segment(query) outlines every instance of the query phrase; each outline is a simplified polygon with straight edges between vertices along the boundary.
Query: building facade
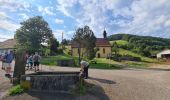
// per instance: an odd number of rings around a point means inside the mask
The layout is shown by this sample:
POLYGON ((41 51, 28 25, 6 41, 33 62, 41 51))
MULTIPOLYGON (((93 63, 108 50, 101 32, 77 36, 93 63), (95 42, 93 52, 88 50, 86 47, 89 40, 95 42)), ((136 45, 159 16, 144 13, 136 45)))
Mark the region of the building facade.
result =
MULTIPOLYGON (((111 45, 107 39, 103 38, 97 38, 96 41, 96 47, 98 50, 96 54, 96 57, 99 58, 105 58, 109 56, 110 53, 111 55, 111 45)), ((79 44, 75 42, 74 41, 71 45, 71 52, 72 56, 78 56, 79 52, 78 54, 79 51, 78 50, 79 44)), ((81 55, 85 55, 86 54, 85 50, 86 51, 83 45, 80 45, 80 49, 81 47, 80 51, 81 55)))
POLYGON ((7 51, 7 53, 15 49, 16 41, 13 39, 9 39, 5 41, 0 43, 0 55, 4 55, 7 51))
POLYGON ((161 52, 157 54, 157 59, 170 59, 170 50, 168 48, 167 50, 161 51, 161 52))

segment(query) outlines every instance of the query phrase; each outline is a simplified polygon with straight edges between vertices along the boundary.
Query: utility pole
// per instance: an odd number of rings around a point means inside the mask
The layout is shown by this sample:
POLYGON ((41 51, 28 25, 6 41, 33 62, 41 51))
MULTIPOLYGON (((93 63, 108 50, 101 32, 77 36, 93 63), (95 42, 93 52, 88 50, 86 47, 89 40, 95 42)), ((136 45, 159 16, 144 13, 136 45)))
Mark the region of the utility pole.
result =
POLYGON ((61 40, 62 45, 62 49, 64 49, 63 44, 63 36, 64 32, 62 32, 62 42, 61 40))

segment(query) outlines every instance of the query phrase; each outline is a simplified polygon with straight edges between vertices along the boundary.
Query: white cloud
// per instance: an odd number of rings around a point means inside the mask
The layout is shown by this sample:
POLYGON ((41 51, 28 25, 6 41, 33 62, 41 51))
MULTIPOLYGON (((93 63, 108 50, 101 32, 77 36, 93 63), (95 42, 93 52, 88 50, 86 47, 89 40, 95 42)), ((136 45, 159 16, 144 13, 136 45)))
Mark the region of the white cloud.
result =
POLYGON ((42 15, 55 15, 55 13, 53 11, 53 7, 46 7, 38 6, 38 11, 42 13, 42 15))
POLYGON ((165 27, 170 28, 170 19, 165 22, 165 27))
POLYGON ((20 27, 21 26, 8 20, 0 20, 0 29, 2 29, 8 31, 14 32, 16 29, 20 27))
POLYGON ((70 30, 72 31, 67 31, 60 29, 59 30, 55 30, 53 33, 54 35, 58 40, 60 43, 62 40, 62 32, 63 34, 63 39, 71 39, 73 36, 75 31, 70 30))
POLYGON ((56 18, 55 21, 57 24, 63 24, 65 22, 61 19, 56 18))
POLYGON ((10 19, 10 17, 4 12, 0 11, 0 18, 1 20, 10 19))
POLYGON ((6 33, 0 33, 0 41, 4 41, 8 39, 14 38, 14 36, 15 35, 11 34, 6 35, 6 33))
POLYGON ((77 3, 77 0, 58 0, 57 10, 61 11, 63 14, 69 17, 73 17, 70 12, 71 10, 68 8, 72 8, 74 5, 75 4, 77 3))
POLYGON ((22 0, 15 1, 13 0, 0 0, 0 7, 1 5, 0 9, 9 10, 7 11, 15 12, 19 10, 22 10, 29 11, 30 4, 29 4, 26 2, 22 0))
POLYGON ((22 14, 18 14, 25 20, 29 18, 30 17, 26 14, 24 13, 20 13, 22 14))
POLYGON ((170 7, 170 3, 169 0, 158 0, 155 2, 152 0, 125 0, 127 1, 121 0, 80 0, 82 1, 74 0, 70 0, 72 1, 66 0, 61 0, 57 2, 59 4, 57 8, 67 16, 72 16, 77 22, 77 26, 79 27, 85 25, 89 25, 93 30, 96 34, 98 36, 102 36, 103 29, 106 27, 110 34, 111 33, 119 33, 119 32, 136 34, 141 35, 145 35, 158 36, 165 37, 169 36, 170 38, 170 32, 168 27, 170 26, 170 15, 169 11, 170 7), (75 8, 78 4, 80 8, 75 8))
POLYGON ((20 25, 18 25, 10 21, 4 20, 0 20, 0 28, 6 30, 10 31, 14 31, 18 28, 19 28, 20 25))
POLYGON ((164 27, 170 18, 169 10, 170 8, 170 2, 167 0, 159 0, 156 2, 151 1, 153 0, 140 0, 142 1, 137 1, 133 2, 132 7, 131 5, 132 16, 134 17, 132 22, 130 22, 129 26, 125 30, 129 33, 133 33, 141 35, 146 35, 157 36, 166 37, 165 34, 165 33, 168 34, 169 32, 167 28, 165 27, 164 27))

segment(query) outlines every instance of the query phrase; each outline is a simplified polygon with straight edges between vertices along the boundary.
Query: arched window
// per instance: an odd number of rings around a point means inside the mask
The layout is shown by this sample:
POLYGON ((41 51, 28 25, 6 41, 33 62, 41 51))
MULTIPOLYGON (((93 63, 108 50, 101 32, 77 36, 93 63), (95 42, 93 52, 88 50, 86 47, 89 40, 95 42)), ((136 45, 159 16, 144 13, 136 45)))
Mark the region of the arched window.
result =
POLYGON ((103 52, 105 55, 105 48, 103 48, 103 52))

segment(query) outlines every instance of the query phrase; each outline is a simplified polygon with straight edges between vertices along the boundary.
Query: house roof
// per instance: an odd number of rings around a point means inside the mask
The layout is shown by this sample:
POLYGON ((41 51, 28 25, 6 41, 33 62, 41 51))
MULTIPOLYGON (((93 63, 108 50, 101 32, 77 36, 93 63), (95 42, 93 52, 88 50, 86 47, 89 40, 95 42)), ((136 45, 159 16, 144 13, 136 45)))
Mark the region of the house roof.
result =
POLYGON ((0 49, 6 49, 11 48, 15 48, 16 42, 17 41, 13 39, 9 39, 3 42, 0 42, 0 49))
POLYGON ((96 47, 101 47, 102 46, 107 47, 105 46, 110 47, 111 46, 110 42, 108 42, 110 41, 104 38, 97 38, 96 41, 96 47))
POLYGON ((170 49, 166 49, 168 50, 164 50, 157 54, 162 54, 160 55, 165 54, 170 54, 170 49))
MULTIPOLYGON (((96 47, 111 47, 111 45, 107 39, 101 38, 97 38, 96 41, 96 47)), ((71 43, 71 47, 74 48, 75 48, 79 47, 79 44, 78 43, 74 41, 74 42, 71 43)), ((82 48, 85 46, 81 45, 80 46, 82 48)))

